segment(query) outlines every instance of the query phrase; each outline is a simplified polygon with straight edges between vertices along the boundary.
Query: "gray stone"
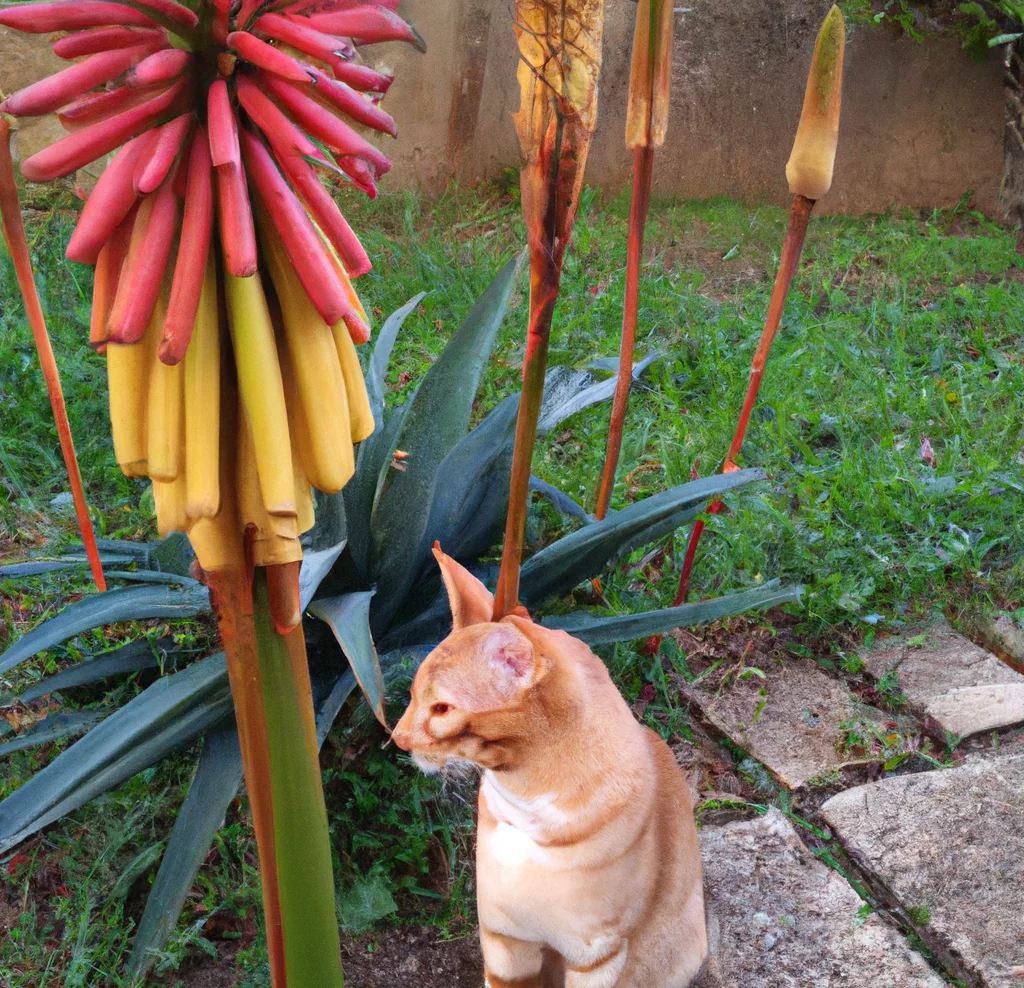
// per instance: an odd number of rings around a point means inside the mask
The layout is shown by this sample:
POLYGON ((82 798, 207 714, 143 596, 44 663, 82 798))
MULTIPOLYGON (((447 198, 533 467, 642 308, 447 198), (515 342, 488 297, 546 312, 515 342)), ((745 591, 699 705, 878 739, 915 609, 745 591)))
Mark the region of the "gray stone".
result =
POLYGON ((980 615, 971 619, 972 634, 976 634, 986 645, 1018 671, 1024 671, 1024 626, 1009 614, 1003 613, 995 617, 988 615, 980 615))
POLYGON ((719 691, 688 688, 684 694, 699 706, 708 720, 735 743, 764 764, 785 786, 795 789, 810 779, 826 774, 844 762, 840 752, 844 733, 842 723, 864 716, 881 718, 881 714, 858 702, 845 685, 809 661, 791 661, 763 670, 764 678, 750 676, 719 691))
POLYGON ((1024 682, 965 687, 953 690, 930 701, 925 708, 925 712, 952 733, 964 737, 974 734, 1003 729, 1024 722, 1024 682))
POLYGON ((1024 687, 1024 678, 995 656, 956 632, 942 621, 925 630, 871 650, 862 656, 868 672, 878 680, 887 673, 895 672, 899 685, 911 706, 925 717, 929 717, 941 728, 961 737, 1011 726, 1024 720, 1018 687, 1024 687))
POLYGON ((774 808, 761 818, 703 830, 700 835, 714 956, 698 984, 704 988, 944 988, 943 982, 920 955, 910 949, 900 933, 875 914, 861 917, 862 900, 839 874, 823 864, 802 844, 790 822, 774 808))
POLYGON ((69 492, 61 492, 54 496, 49 503, 50 507, 58 511, 73 511, 74 503, 73 495, 69 492))
POLYGON ((1020 988, 1024 983, 1024 754, 972 759, 959 768, 891 778, 840 793, 823 804, 821 813, 858 864, 886 885, 915 922, 928 945, 952 966, 961 962, 971 983, 991 988, 1020 988))

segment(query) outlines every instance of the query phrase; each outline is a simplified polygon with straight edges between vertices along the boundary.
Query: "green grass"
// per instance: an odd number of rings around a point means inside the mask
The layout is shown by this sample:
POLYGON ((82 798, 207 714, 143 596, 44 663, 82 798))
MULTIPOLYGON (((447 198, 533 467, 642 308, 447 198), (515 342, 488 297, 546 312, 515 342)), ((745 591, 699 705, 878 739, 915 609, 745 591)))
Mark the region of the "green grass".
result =
MULTIPOLYGON (((838 666, 855 673, 857 641, 936 609, 1021 608, 1024 571, 1024 367, 1020 354, 1024 277, 1016 236, 962 209, 927 215, 899 213, 877 218, 815 217, 741 460, 765 469, 771 479, 730 499, 731 511, 711 518, 694 573, 693 596, 716 596, 776 577, 808 587, 798 631, 820 656, 834 649, 838 666), (935 450, 936 466, 921 461, 923 435, 935 450)), ((723 200, 653 204, 645 254, 638 351, 664 354, 632 398, 614 507, 685 481, 697 462, 704 475, 716 469, 731 437, 771 288, 785 224, 782 210, 723 200)), ((15 937, 0 947, 0 969, 19 963, 13 986, 116 983, 142 890, 120 895, 133 862, 163 839, 188 780, 190 759, 182 756, 50 829, 31 852, 52 880, 0 868, 7 901, 24 902, 15 937)), ((342 914, 355 927, 398 906, 397 920, 426 919, 453 933, 473 910, 466 831, 472 809, 379 749, 381 738, 360 721, 336 730, 323 758, 342 914)), ((389 382, 395 401, 408 394, 500 265, 525 240, 513 181, 476 191, 454 188, 432 203, 397 194, 348 210, 377 266, 359 285, 376 322, 420 290, 429 291, 397 345, 389 382)), ((112 459, 102 361, 86 345, 90 270, 62 259, 72 219, 63 200, 58 209, 29 218, 29 232, 90 498, 103 533, 153 536, 142 484, 122 478, 112 459)), ((6 255, 0 254, 0 475, 8 496, 0 501, 0 557, 21 555, 45 540, 74 538, 73 519, 48 505, 66 485, 46 396, 6 255)), ((605 201, 587 191, 567 261, 552 341, 551 364, 581 365, 618 354, 628 203, 625 195, 605 201)), ((244 803, 229 815, 229 824, 163 963, 205 949, 200 924, 211 910, 238 932, 259 928, 259 893, 244 803)), ((592 508, 608 430, 606 406, 583 412, 539 446, 534 471, 592 508)), ((667 673, 624 645, 605 654, 628 701, 645 703, 644 719, 667 737, 686 737, 689 729, 667 673)), ((674 596, 685 531, 655 568, 616 571, 603 585, 610 604, 623 610, 662 607, 674 596)), ((519 287, 480 392, 478 417, 518 385, 527 313, 525 283, 519 287)), ((28 593, 5 583, 0 647, 86 585, 78 577, 33 581, 28 593)), ((259 940, 240 955, 244 985, 267 984, 259 940)), ((29 751, 7 763, 6 787, 14 787, 36 768, 38 755, 29 751)), ((103 643, 85 639, 47 657, 52 665, 103 643)), ((686 656, 677 649, 665 654, 673 672, 690 679, 686 656)))

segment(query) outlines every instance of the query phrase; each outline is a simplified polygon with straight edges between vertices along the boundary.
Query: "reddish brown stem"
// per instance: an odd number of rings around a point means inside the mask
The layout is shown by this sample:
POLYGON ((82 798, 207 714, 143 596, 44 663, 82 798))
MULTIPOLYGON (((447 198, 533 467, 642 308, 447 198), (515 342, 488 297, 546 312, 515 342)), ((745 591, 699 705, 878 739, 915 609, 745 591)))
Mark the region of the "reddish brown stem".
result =
POLYGON ((101 593, 107 589, 100 561, 76 455, 58 370, 33 276, 30 254, 21 213, 10 150, 10 124, 0 117, 0 212, 2 216, 4 236, 10 253, 43 373, 69 479, 79 528, 95 584, 101 593))
POLYGON ((639 147, 634 150, 634 171, 627 250, 627 262, 624 310, 618 373, 611 414, 604 466, 599 490, 596 516, 599 521, 606 516, 613 491, 617 466, 621 450, 623 429, 631 387, 639 295, 639 282, 645 227, 649 209, 654 153, 653 147, 639 147))
MULTIPOLYGON (((751 413, 755 403, 771 347, 779 327, 789 289, 797 267, 815 200, 795 194, 791 207, 788 227, 785 237, 774 287, 761 339, 753 360, 745 399, 734 436, 723 465, 723 473, 738 470, 735 461, 743 445, 751 413)), ((705 526, 703 520, 698 520, 693 528, 683 563, 679 586, 673 605, 678 606, 685 602, 698 543, 705 526)), ((723 502, 717 499, 706 509, 711 515, 722 511, 723 502)))
POLYGON ((530 316, 510 480, 509 501, 502 557, 495 597, 493 616, 496 621, 514 612, 518 606, 519 581, 529 495, 529 485, 538 419, 542 402, 551 327, 559 290, 565 241, 559 242, 560 218, 567 224, 562 235, 567 238, 575 211, 574 203, 565 218, 559 215, 559 186, 562 167, 571 167, 562 161, 564 121, 560 114, 554 128, 550 149, 522 168, 522 180, 539 210, 528 208, 524 199, 524 214, 527 224, 530 261, 530 316))
POLYGON ((552 318, 558 295, 560 271, 554 265, 550 251, 531 251, 531 310, 523 378, 523 387, 518 411, 502 562, 495 598, 494 620, 498 620, 514 611, 518 605, 519 575, 524 539, 533 451, 543 392, 552 318))

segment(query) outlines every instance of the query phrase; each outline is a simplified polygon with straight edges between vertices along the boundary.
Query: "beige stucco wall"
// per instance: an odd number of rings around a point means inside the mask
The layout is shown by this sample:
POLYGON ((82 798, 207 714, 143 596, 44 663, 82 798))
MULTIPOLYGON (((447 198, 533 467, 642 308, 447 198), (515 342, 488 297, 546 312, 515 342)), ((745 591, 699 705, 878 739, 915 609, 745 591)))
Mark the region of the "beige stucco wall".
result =
MULTIPOLYGON (((974 188, 976 205, 994 213, 1003 171, 1002 69, 997 56, 979 66, 962 53, 955 37, 933 37, 920 45, 890 29, 861 27, 850 32, 841 137, 833 189, 821 207, 844 212, 882 211, 890 205, 932 206, 954 203, 967 188, 974 188)), ((800 110, 814 34, 831 0, 678 0, 670 139, 656 161, 655 192, 692 197, 730 194, 756 200, 786 201, 784 170, 800 110)), ((519 161, 509 116, 518 104, 510 0, 405 0, 405 11, 428 41, 427 57, 399 49, 387 54, 399 74, 386 104, 399 123, 399 142, 388 147, 397 162, 393 181, 432 189, 455 177, 475 181, 519 161)), ((588 171, 588 182, 616 190, 628 181, 630 159, 623 147, 624 112, 635 5, 627 0, 607 0, 600 117, 588 171)))
MULTIPOLYGON (((979 66, 962 53, 955 37, 933 37, 920 45, 887 28, 855 28, 848 46, 841 138, 833 189, 821 207, 850 213, 880 211, 893 204, 927 207, 954 203, 968 187, 975 190, 975 205, 994 214, 1003 170, 1002 69, 997 57, 979 66)), ((830 0, 679 0, 670 137, 656 164, 655 192, 691 197, 731 194, 757 201, 786 201, 784 168, 798 117, 814 34, 830 0)), ((429 43, 426 57, 399 45, 369 49, 398 72, 385 105, 399 121, 399 140, 384 143, 396 163, 386 187, 411 186, 435 191, 452 178, 475 181, 519 162, 509 114, 519 104, 515 81, 516 51, 511 25, 512 0, 404 0, 404 10, 429 43)), ((613 190, 628 182, 630 160, 623 147, 624 107, 635 4, 627 0, 608 0, 600 115, 587 180, 613 190)), ((0 90, 8 93, 61 64, 40 40, 0 29, 0 90)), ((26 121, 17 149, 24 156, 54 134, 54 120, 26 121)))

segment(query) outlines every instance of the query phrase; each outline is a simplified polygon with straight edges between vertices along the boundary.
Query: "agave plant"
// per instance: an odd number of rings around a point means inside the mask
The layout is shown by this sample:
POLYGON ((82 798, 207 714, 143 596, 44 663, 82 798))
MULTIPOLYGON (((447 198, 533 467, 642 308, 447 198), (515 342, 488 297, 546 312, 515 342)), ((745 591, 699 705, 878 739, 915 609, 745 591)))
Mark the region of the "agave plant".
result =
MULTIPOLYGON (((434 540, 493 585, 497 567, 483 560, 496 553, 504 525, 519 395, 504 399, 469 431, 473 402, 520 265, 517 258, 506 264, 460 325, 408 401, 395 408, 385 402, 385 376, 398 333, 423 296, 419 294, 385 320, 365 374, 377 430, 359 448, 355 477, 340 494, 321 498, 299 575, 319 745, 358 683, 377 718, 384 719, 383 673, 394 663, 422 653, 447 633, 450 617, 444 592, 430 562, 434 540)), ((0 852, 203 736, 194 779, 175 823, 137 933, 130 968, 141 973, 172 932, 193 879, 241 782, 242 769, 225 658, 220 652, 165 675, 93 727, 90 713, 60 713, 43 720, 29 733, 0 745, 0 754, 88 730, 82 737, 0 804, 0 852)), ((521 596, 534 611, 566 593, 632 550, 666 536, 695 515, 709 499, 764 477, 759 470, 745 470, 688 483, 641 501, 596 522, 566 495, 535 479, 533 487, 579 526, 533 555, 522 568, 521 596)), ((0 676, 38 653, 91 629, 120 621, 195 617, 210 610, 209 591, 190 577, 191 550, 182 536, 152 544, 101 541, 99 546, 108 579, 124 584, 104 594, 86 597, 36 627, 0 656, 0 676)), ((699 604, 632 615, 570 613, 545 620, 591 643, 627 640, 794 599, 798 591, 773 584, 699 604)), ((6 700, 29 700, 155 666, 176 667, 174 642, 141 639, 72 666, 6 700)), ((557 369, 550 375, 538 424, 542 436, 576 412, 612 396, 616 381, 557 369)), ((73 554, 0 568, 0 578, 18 578, 85 564, 84 555, 73 554)), ((636 365, 638 375, 652 362, 650 357, 636 365)))

